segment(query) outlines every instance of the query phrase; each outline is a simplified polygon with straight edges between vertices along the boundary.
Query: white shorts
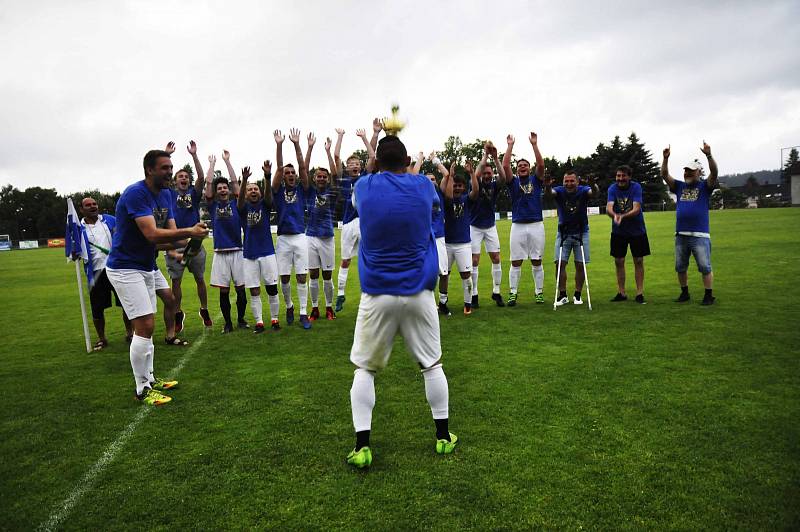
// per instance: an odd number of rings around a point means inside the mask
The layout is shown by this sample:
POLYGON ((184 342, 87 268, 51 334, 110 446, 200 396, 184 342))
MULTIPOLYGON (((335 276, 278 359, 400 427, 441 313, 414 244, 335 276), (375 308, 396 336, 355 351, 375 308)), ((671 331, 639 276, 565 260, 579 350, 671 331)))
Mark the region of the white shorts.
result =
POLYGON ((158 269, 154 271, 154 288, 156 292, 166 289, 171 289, 165 277, 161 271, 158 269))
POLYGON ((484 243, 487 253, 494 253, 500 251, 500 244, 496 226, 485 229, 479 228, 474 226, 470 226, 471 242, 472 255, 476 255, 480 254, 481 248, 481 243, 484 243))
POLYGON ((446 243, 446 247, 448 264, 448 272, 455 261, 459 272, 471 272, 472 263, 471 245, 468 243, 446 243))
POLYGON ((308 245, 308 269, 321 269, 324 271, 333 271, 335 263, 335 242, 334 237, 321 238, 319 237, 307 237, 308 245))
POLYGON ((261 286, 262 279, 265 285, 276 285, 278 277, 277 270, 277 262, 275 254, 265 256, 256 259, 244 259, 243 264, 245 284, 246 288, 257 288, 261 286))
POLYGON ((243 286, 245 282, 243 263, 243 253, 240 249, 235 251, 215 251, 212 262, 210 284, 215 287, 228 288, 232 281, 235 287, 243 286))
POLYGON ((157 304, 155 288, 155 271, 145 271, 134 269, 116 269, 106 268, 108 278, 114 288, 125 313, 129 319, 133 319, 156 313, 157 304))
POLYGON ((305 234, 296 234, 294 235, 279 235, 277 239, 276 254, 279 275, 291 275, 293 266, 296 275, 301 275, 308 274, 308 246, 307 239, 305 234))
POLYGON ((356 218, 343 225, 340 238, 341 254, 341 258, 344 260, 350 259, 358 254, 358 249, 361 235, 360 228, 360 218, 356 218))
POLYGON ((448 260, 448 256, 444 237, 436 238, 437 254, 438 255, 439 273, 441 275, 448 275, 449 267, 448 260))
POLYGON ((545 243, 545 231, 543 222, 534 222, 532 223, 512 223, 510 235, 510 257, 512 261, 528 259, 538 260, 542 259, 545 243))
POLYGON ((438 362, 442 357, 438 314, 432 291, 425 290, 412 296, 372 295, 362 293, 357 316, 350 359, 357 367, 373 371, 385 368, 391 355, 394 337, 398 331, 403 336, 406 348, 422 368, 429 368, 438 362))

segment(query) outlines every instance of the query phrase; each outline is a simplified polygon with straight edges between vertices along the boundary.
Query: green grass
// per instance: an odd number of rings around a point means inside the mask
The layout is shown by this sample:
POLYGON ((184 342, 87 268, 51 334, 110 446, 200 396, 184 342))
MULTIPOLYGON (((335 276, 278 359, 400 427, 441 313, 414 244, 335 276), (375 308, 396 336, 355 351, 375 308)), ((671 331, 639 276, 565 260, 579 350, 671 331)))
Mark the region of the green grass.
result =
MULTIPOLYGON (((445 368, 450 384, 451 426, 463 442, 451 458, 434 455, 433 427, 421 377, 399 339, 389 368, 377 377, 377 402, 373 424, 373 467, 368 473, 349 470, 343 459, 353 443, 349 404, 352 369, 348 361, 358 297, 357 269, 351 267, 347 306, 334 323, 317 322, 309 332, 292 325, 279 333, 219 335, 219 322, 184 364, 172 404, 150 412, 60 525, 65 529, 200 528, 482 529, 579 528, 775 529, 800 527, 800 382, 798 289, 800 209, 712 212, 713 256, 718 304, 709 308, 698 305, 702 292, 699 274, 690 272, 693 303, 681 306, 671 301, 679 293, 673 269, 673 213, 646 214, 653 255, 646 260, 646 305, 608 303, 616 291, 612 260, 608 256, 608 218, 592 217, 592 260, 589 269, 594 309, 533 304, 530 265, 524 266, 518 308, 491 307, 489 260, 482 258, 480 283, 484 306, 467 319, 459 314, 441 322, 445 368)), ((107 351, 87 355, 83 350, 73 266, 65 264, 62 249, 0 253, 2 346, 0 444, 0 528, 32 529, 45 522, 143 407, 132 400, 132 377, 117 308, 107 312, 112 344, 107 351)), ((156 370, 165 378, 187 350, 158 344, 164 325, 156 330, 156 370)), ((186 337, 196 341, 202 334, 193 287, 185 285, 186 337)), ((505 252, 503 290, 507 290, 509 224, 498 225, 505 252)), ((547 260, 553 257, 554 221, 547 220, 547 260)), ((545 283, 548 302, 553 294, 554 270, 548 263, 545 283)), ((460 308, 459 284, 452 282, 451 307, 460 308)), ((218 303, 211 291, 212 314, 218 303)))

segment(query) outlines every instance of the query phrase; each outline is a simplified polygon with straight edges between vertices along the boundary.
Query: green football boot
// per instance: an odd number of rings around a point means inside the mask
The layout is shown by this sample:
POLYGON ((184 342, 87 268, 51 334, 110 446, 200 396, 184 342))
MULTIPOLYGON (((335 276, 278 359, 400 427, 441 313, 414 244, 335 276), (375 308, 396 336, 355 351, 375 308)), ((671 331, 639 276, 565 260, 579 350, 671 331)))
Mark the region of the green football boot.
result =
POLYGON ((352 465, 357 468, 362 469, 370 466, 372 461, 372 455, 369 447, 365 446, 357 451, 355 449, 349 453, 346 460, 348 464, 352 465))
POLYGON ((458 441, 458 437, 453 433, 449 433, 450 437, 450 441, 443 439, 437 440, 436 445, 436 450, 437 454, 452 454, 454 451, 458 441))

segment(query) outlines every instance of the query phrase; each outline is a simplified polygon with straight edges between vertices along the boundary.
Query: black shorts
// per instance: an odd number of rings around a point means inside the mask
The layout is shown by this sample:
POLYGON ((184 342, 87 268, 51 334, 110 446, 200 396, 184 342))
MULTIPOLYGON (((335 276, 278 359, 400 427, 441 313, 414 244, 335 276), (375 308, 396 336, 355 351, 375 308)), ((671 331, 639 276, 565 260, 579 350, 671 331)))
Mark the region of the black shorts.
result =
POLYGON ((90 301, 92 316, 93 319, 103 319, 104 315, 104 309, 112 307, 112 301, 111 297, 113 293, 116 306, 122 306, 107 276, 105 268, 96 276, 94 285, 90 291, 90 301))
POLYGON ((630 247, 632 257, 643 257, 651 254, 649 245, 649 241, 646 233, 634 236, 623 235, 612 233, 610 243, 610 255, 616 258, 625 258, 628 246, 630 247))

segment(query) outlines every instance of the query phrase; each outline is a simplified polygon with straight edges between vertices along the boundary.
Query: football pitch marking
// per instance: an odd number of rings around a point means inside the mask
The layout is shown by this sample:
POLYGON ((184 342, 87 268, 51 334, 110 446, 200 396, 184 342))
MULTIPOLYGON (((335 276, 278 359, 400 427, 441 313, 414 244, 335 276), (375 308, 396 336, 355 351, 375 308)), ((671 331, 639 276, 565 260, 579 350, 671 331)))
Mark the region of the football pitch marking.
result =
MULTIPOLYGON (((93 486, 97 478, 114 459, 118 453, 124 446, 142 422, 155 407, 149 407, 142 405, 134 418, 107 448, 101 456, 84 475, 64 500, 54 508, 46 522, 40 525, 38 530, 48 532, 58 528, 81 499, 93 486)), ((168 375, 175 376, 182 370, 191 355, 201 346, 208 335, 210 329, 204 327, 200 336, 188 349, 168 375)), ((218 321, 221 316, 215 317, 218 321)))

